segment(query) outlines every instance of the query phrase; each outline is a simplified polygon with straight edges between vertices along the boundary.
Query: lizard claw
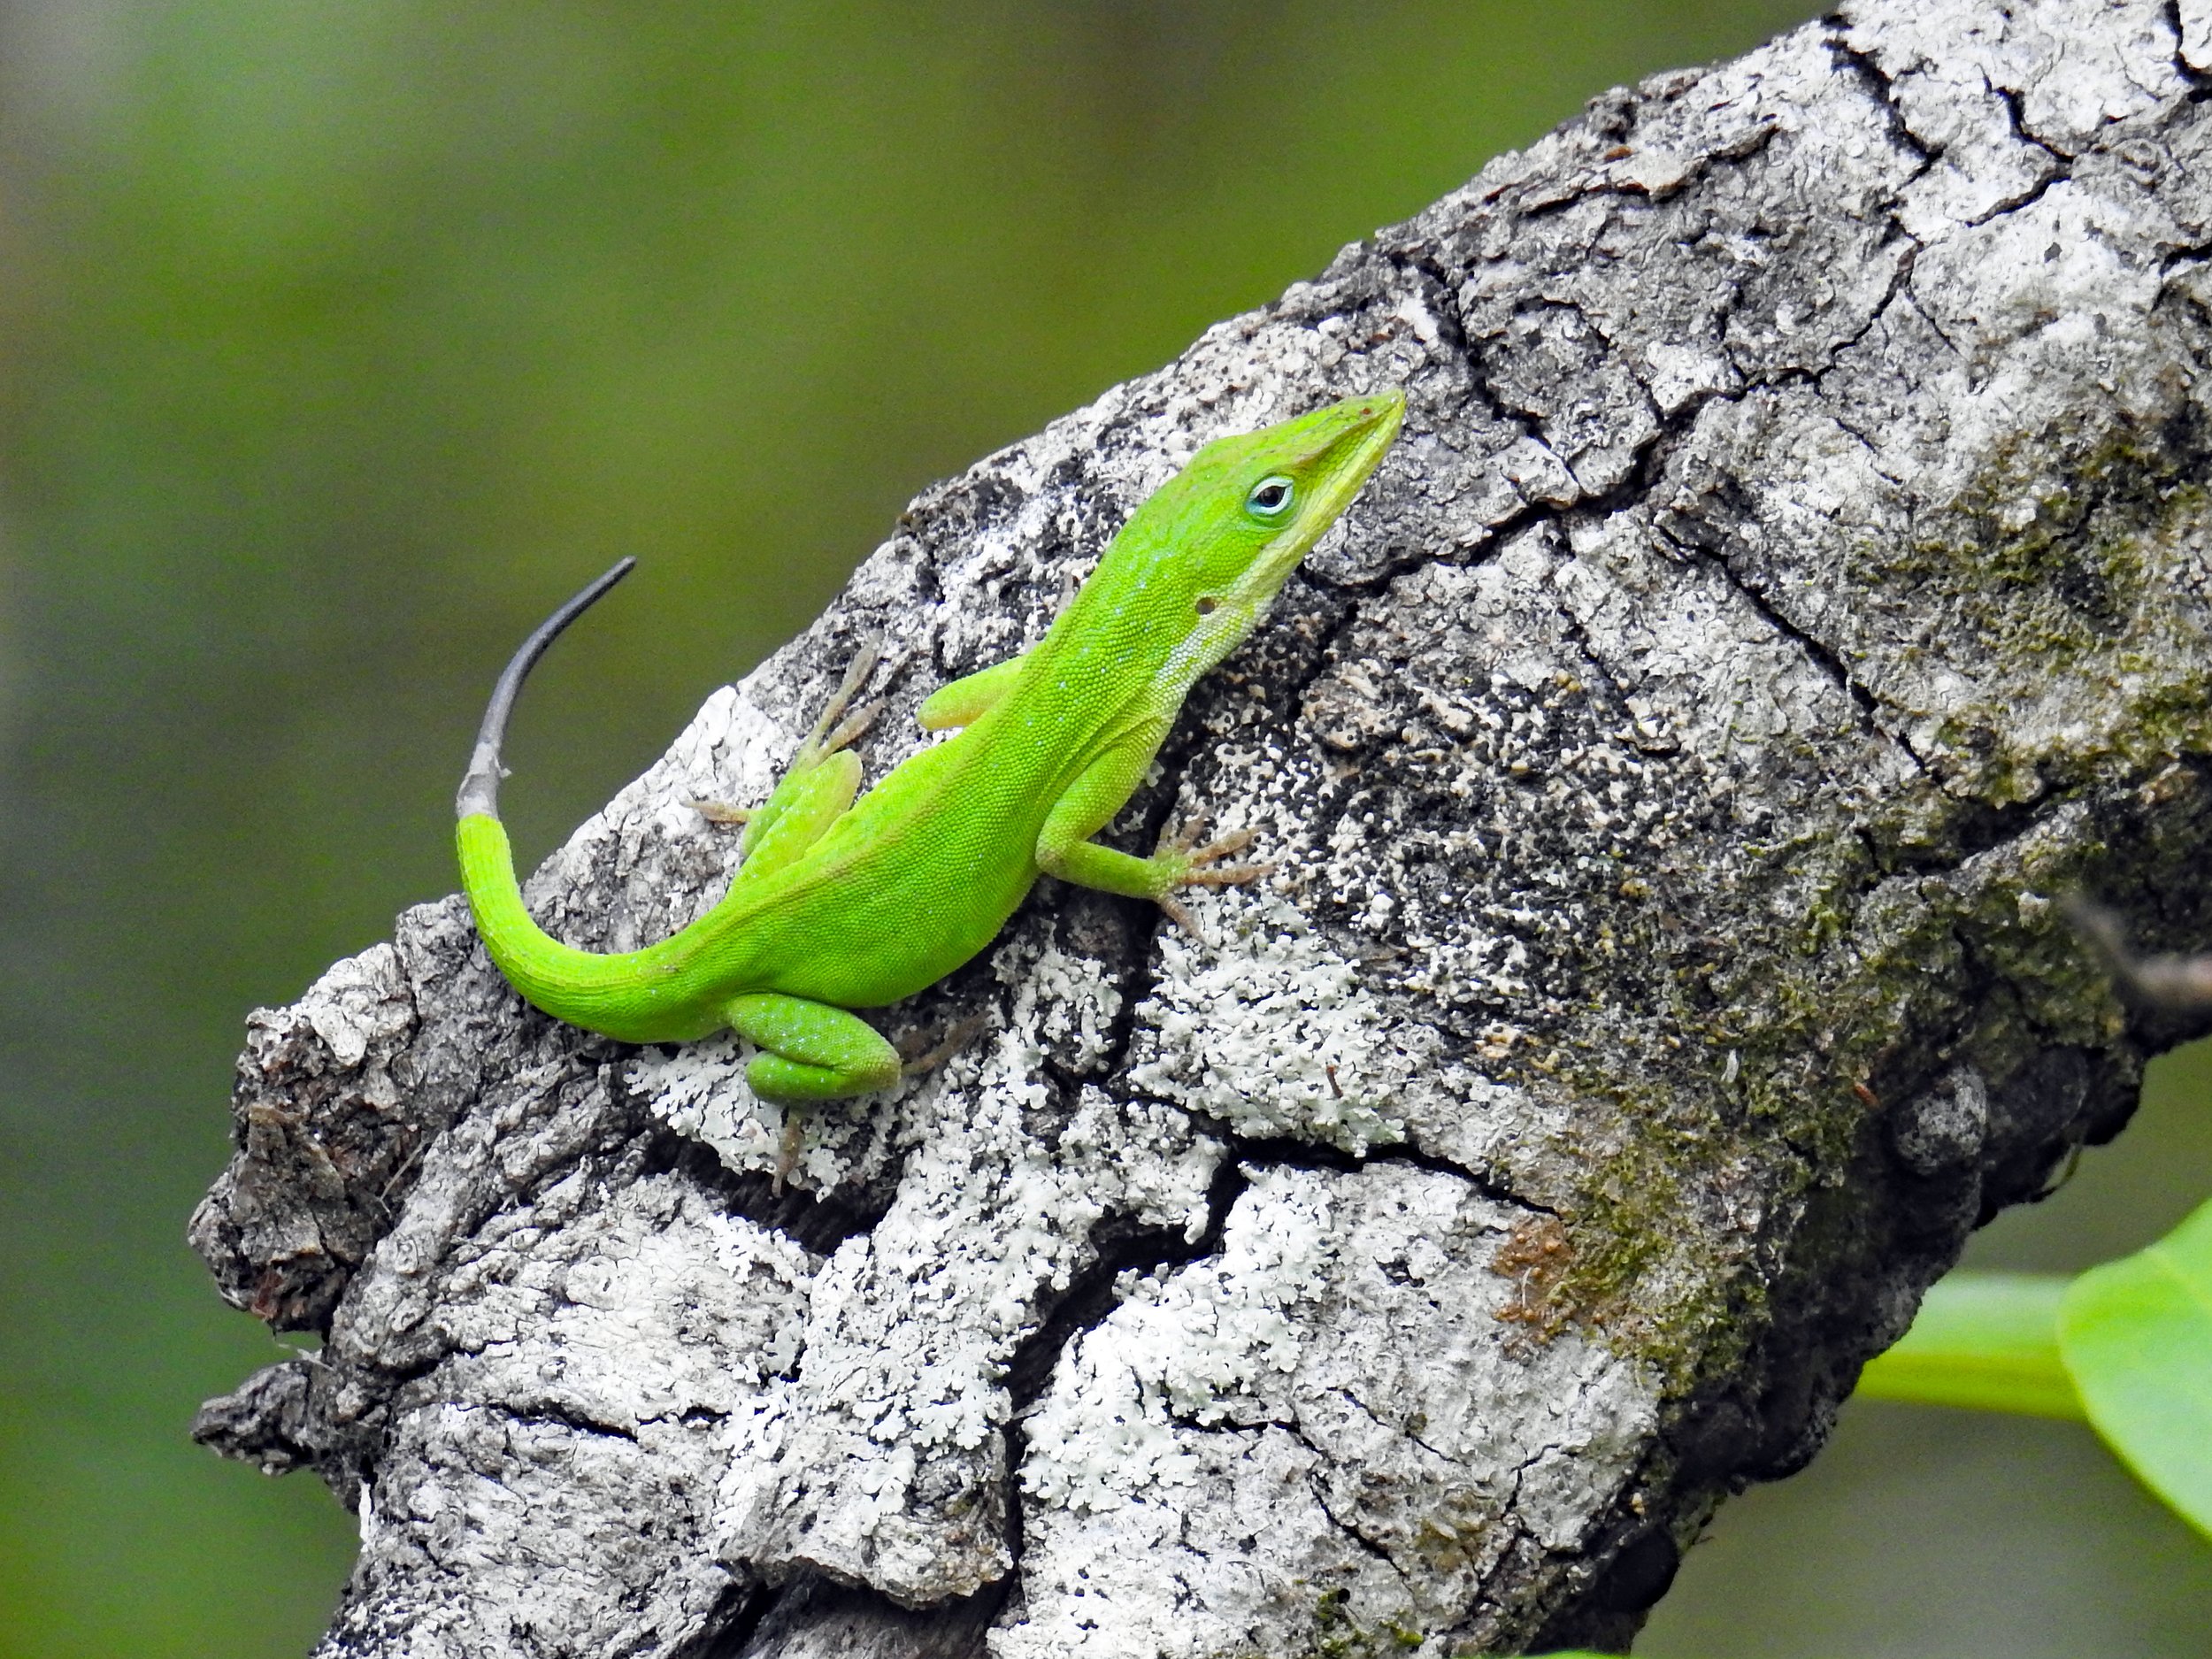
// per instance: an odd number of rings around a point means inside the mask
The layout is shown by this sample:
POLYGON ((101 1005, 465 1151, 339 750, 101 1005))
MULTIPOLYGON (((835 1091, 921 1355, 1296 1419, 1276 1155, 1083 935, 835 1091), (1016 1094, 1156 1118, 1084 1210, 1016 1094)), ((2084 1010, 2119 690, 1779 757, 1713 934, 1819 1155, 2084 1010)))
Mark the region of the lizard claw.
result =
POLYGON ((1187 856, 1193 865, 1209 864, 1250 844, 1256 837, 1257 833, 1254 828, 1247 827, 1233 832, 1206 845, 1189 851, 1187 856))
POLYGON ((887 706, 883 700, 876 700, 852 713, 819 741, 819 753, 826 756, 844 749, 865 733, 887 706))
POLYGON ((1187 872, 1179 879, 1179 884, 1219 887, 1247 884, 1273 873, 1280 867, 1277 863, 1232 865, 1215 868, 1197 868, 1187 872))

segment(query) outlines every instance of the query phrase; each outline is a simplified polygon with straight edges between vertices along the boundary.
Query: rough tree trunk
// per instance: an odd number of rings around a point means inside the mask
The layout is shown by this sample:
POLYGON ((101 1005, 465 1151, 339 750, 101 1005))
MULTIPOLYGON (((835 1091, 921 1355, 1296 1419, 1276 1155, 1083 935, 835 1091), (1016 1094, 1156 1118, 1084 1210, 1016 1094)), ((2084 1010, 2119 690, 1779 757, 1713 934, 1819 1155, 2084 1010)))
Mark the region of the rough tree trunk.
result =
POLYGON ((1252 642, 1202 686, 1116 838, 1142 844, 1171 814, 1256 826, 1271 882, 1194 901, 1208 939, 1182 938, 1145 906, 1046 882, 989 952, 884 1022, 926 1036, 979 1011, 988 1029, 938 1074, 819 1116, 796 1194, 770 1195, 779 1120, 746 1094, 734 1042, 637 1052, 527 1012, 487 963, 457 900, 422 907, 285 1010, 254 1014, 237 1096, 239 1151, 192 1232, 230 1300, 326 1342, 207 1408, 203 1438, 273 1469, 311 1463, 359 1513, 364 1550, 323 1654, 1187 1655, 1484 1650, 1627 1636, 1722 1494, 1803 1463, 1865 1357, 1894 1338, 1970 1228, 2125 1119, 2156 1032, 2127 1018, 2052 903, 2085 887, 2167 946, 2208 933, 2207 348, 2212 345, 2212 39, 2193 4, 1856 5, 1734 63, 1604 96, 1579 119, 1148 376, 926 494, 810 633, 707 705, 672 749, 537 873, 532 902, 575 942, 629 948, 696 915, 722 887, 735 843, 680 803, 758 797, 864 637, 886 639, 872 775, 915 748, 918 699, 1030 641, 1126 512, 1204 440, 1379 386, 1408 389, 1407 436, 1252 642))

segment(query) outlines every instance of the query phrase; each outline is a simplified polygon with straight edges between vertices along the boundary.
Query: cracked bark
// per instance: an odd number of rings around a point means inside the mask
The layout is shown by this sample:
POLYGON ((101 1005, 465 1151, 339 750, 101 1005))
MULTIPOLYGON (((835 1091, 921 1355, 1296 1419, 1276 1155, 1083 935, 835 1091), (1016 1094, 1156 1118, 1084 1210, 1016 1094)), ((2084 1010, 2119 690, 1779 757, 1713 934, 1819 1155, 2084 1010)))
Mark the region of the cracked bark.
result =
POLYGON ((1205 438, 1385 384, 1408 388, 1407 436, 1252 642, 1202 686, 1116 838, 1144 843, 1172 811, 1259 828, 1271 885, 1194 897, 1207 941, 1164 932, 1144 908, 1047 883, 981 959, 884 1019, 895 1037, 987 1013, 989 1032, 933 1077, 820 1116, 795 1191, 770 1193, 779 1124, 745 1094, 735 1043, 636 1052, 530 1014, 487 965, 457 901, 422 907, 285 1010, 253 1015, 236 1097, 239 1150, 193 1224, 224 1295, 325 1345, 207 1408, 202 1438, 273 1470, 313 1465, 360 1515, 364 1548, 324 1655, 1279 1655, 1624 1641, 1720 1496, 1809 1457, 1863 1358, 1895 1337, 1971 1227, 2118 1128, 2172 1019, 2124 1011, 2053 900, 2093 891, 2154 949, 2201 943, 2208 776, 2207 499, 2212 29, 2193 4, 1855 6, 1734 63, 1605 95, 1580 119, 1149 375, 925 494, 812 630, 731 689, 535 876, 532 902, 563 937, 620 949, 661 935, 712 901, 734 847, 680 803, 759 796, 863 636, 886 638, 872 772, 910 752, 922 695, 1029 642, 1125 513, 1205 438))

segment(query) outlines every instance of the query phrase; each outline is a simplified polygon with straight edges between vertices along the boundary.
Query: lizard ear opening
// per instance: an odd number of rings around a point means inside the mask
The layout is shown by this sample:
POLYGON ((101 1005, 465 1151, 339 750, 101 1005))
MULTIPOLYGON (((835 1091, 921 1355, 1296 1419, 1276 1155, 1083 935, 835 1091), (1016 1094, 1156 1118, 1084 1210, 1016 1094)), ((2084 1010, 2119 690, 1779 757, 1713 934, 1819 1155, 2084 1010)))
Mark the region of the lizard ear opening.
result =
POLYGON ((1210 615, 1218 608, 1219 600, 1213 595, 1202 595, 1195 600, 1195 608, 1197 614, 1202 617, 1210 615))

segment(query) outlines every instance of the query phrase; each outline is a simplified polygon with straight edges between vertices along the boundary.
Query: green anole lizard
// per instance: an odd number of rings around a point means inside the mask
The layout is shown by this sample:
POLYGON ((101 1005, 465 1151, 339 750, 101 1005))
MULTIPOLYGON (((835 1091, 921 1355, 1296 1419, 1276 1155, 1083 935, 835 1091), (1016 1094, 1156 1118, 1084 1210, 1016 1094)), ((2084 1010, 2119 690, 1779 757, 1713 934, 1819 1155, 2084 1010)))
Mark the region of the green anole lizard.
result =
POLYGON ((1256 433, 1213 441, 1133 514, 1041 641, 1018 657, 941 687, 918 710, 922 726, 957 733, 906 760, 856 803, 862 766, 848 744, 867 717, 832 728, 856 685, 848 685, 744 831, 741 864, 726 893, 707 913, 662 942, 619 955, 587 952, 554 941, 527 914, 495 803, 505 724, 524 678, 555 636, 630 569, 626 559, 556 612, 519 649, 498 680, 456 804, 463 882, 491 958, 526 1000, 557 1018, 627 1042, 686 1041, 731 1027, 758 1048, 746 1078, 758 1097, 795 1106, 887 1088, 902 1072, 900 1053, 852 1009, 888 1005, 926 987, 985 949, 1043 872, 1095 889, 1155 901, 1182 920, 1176 888, 1252 880, 1270 867, 1217 865, 1248 833, 1197 849, 1165 835, 1148 858, 1102 847, 1090 839, 1117 815, 1141 781, 1192 685, 1250 633, 1292 571, 1359 491, 1400 430, 1404 397, 1394 390, 1335 403, 1256 433))

